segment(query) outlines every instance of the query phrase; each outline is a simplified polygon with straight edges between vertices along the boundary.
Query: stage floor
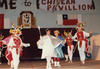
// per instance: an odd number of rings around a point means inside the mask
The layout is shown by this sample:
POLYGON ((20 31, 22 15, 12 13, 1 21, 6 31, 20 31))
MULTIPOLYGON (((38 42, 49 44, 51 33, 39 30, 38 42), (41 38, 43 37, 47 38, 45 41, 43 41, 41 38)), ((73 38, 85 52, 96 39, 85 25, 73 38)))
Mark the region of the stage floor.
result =
MULTIPOLYGON (((69 63, 63 60, 61 62, 61 67, 54 67, 54 65, 52 65, 52 68, 55 69, 100 69, 100 61, 96 61, 90 60, 86 61, 86 64, 83 65, 83 63, 82 65, 80 61, 73 61, 73 63, 69 63)), ((19 65, 19 69, 46 69, 46 61, 21 61, 19 65)), ((4 63, 0 64, 0 69, 10 69, 10 67, 11 66, 7 65, 7 63, 4 63)))

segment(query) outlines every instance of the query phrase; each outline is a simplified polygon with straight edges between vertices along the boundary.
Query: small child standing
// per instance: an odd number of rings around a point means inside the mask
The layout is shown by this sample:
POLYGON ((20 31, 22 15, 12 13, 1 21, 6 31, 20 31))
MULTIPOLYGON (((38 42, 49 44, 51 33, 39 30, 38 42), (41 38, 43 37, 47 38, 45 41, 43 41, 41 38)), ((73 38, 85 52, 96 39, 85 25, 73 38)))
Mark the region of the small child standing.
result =
POLYGON ((73 32, 68 32, 70 31, 66 32, 64 30, 64 35, 66 36, 65 40, 67 44, 68 57, 70 61, 68 62, 72 63, 73 52, 74 46, 73 45, 72 34, 71 33, 73 32))

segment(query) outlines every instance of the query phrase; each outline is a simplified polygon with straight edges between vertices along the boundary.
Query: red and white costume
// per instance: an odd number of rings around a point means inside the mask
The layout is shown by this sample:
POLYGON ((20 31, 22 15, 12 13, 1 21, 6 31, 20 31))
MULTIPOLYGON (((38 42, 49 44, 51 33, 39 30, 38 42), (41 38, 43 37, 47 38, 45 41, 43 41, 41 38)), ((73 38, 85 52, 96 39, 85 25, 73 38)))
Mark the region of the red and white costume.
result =
POLYGON ((73 50, 74 49, 72 37, 67 36, 66 40, 65 38, 67 44, 68 54, 68 56, 70 60, 70 62, 72 62, 73 50))
POLYGON ((89 50, 88 49, 88 39, 87 41, 86 37, 89 37, 89 33, 85 32, 86 31, 82 31, 80 32, 76 32, 76 33, 73 38, 73 39, 77 38, 78 42, 77 40, 78 44, 78 48, 80 57, 80 59, 83 63, 85 60, 85 51, 89 50))
POLYGON ((6 48, 5 56, 8 61, 8 65, 9 63, 11 65, 11 69, 14 69, 12 68, 17 69, 18 69, 19 62, 20 62, 19 58, 22 53, 22 46, 23 46, 27 47, 31 45, 29 44, 27 44, 23 43, 20 37, 21 33, 22 34, 20 30, 19 31, 20 27, 14 28, 14 25, 11 26, 15 29, 11 29, 10 32, 11 36, 9 36, 2 41, 3 43, 3 44, 7 45, 7 50, 6 48))
POLYGON ((7 59, 9 64, 11 64, 11 68, 15 67, 14 68, 14 69, 18 69, 18 65, 20 61, 19 60, 20 55, 22 55, 22 46, 26 46, 25 47, 29 46, 29 44, 24 44, 19 36, 14 36, 12 35, 8 37, 3 40, 3 43, 7 45, 7 50, 6 48, 5 56, 7 59))

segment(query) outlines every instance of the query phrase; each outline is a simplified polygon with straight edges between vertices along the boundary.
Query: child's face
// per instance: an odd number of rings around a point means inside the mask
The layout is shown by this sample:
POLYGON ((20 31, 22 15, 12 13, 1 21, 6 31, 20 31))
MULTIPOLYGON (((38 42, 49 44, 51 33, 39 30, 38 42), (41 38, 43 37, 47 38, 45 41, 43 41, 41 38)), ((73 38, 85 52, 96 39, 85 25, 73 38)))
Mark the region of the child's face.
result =
POLYGON ((51 35, 49 34, 51 33, 49 29, 47 32, 46 30, 46 34, 49 35, 51 35))
POLYGON ((82 28, 78 28, 78 32, 81 32, 82 30, 82 28))
POLYGON ((19 36, 23 34, 19 31, 18 33, 17 31, 17 36, 19 36))
POLYGON ((58 36, 58 32, 54 32, 54 35, 57 36, 58 36))
POLYGON ((70 31, 67 35, 67 37, 71 36, 71 32, 70 31))

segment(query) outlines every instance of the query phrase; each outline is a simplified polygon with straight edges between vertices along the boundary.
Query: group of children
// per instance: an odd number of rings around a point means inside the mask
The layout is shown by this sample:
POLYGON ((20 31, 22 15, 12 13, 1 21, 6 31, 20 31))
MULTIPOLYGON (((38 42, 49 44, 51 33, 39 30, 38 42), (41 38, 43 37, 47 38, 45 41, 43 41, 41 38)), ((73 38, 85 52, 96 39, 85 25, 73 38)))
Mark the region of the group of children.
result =
MULTIPOLYGON (((60 64, 60 59, 63 58, 64 58, 64 54, 63 53, 62 48, 65 44, 66 43, 67 43, 67 47, 68 51, 67 49, 68 52, 69 62, 72 63, 73 52, 74 46, 73 41, 76 41, 77 43, 79 53, 80 59, 83 65, 84 63, 85 65, 85 50, 88 54, 88 42, 87 37, 89 37, 91 33, 88 33, 84 31, 84 27, 83 23, 78 23, 76 28, 77 30, 77 31, 73 37, 72 34, 72 30, 69 32, 64 31, 65 38, 63 38, 63 37, 58 34, 60 34, 59 30, 54 30, 54 35, 55 36, 51 35, 51 31, 48 29, 46 29, 46 35, 42 36, 40 34, 40 40, 37 41, 37 45, 39 49, 42 49, 42 54, 41 59, 46 59, 47 63, 46 68, 48 69, 52 69, 51 63, 55 64, 54 65, 54 66, 58 66, 58 67, 62 66, 60 64)), ((1 41, 0 42, 3 44, 7 45, 7 48, 5 52, 5 56, 8 61, 8 64, 11 65, 11 69, 18 69, 18 66, 20 61, 19 60, 19 56, 20 58, 22 51, 21 53, 23 46, 26 47, 30 46, 29 42, 28 44, 23 43, 20 37, 21 33, 22 35, 21 31, 21 27, 16 27, 15 29, 14 25, 12 25, 12 29, 9 30, 11 31, 9 31, 11 35, 7 37, 1 41)), ((1 45, 0 48, 2 45, 0 44, 1 45)))
POLYGON ((67 43, 67 47, 68 51, 67 49, 68 52, 69 62, 72 63, 73 51, 74 48, 73 41, 76 41, 77 43, 79 53, 80 59, 83 65, 84 63, 85 65, 85 52, 89 53, 88 52, 88 43, 87 36, 88 38, 91 34, 92 33, 88 33, 84 31, 84 27, 83 23, 78 23, 76 28, 77 30, 77 31, 73 37, 72 35, 72 31, 68 32, 64 31, 64 36, 65 34, 66 38, 61 38, 63 37, 59 36, 60 32, 57 30, 54 31, 54 35, 56 36, 52 36, 50 33, 50 31, 48 28, 46 31, 46 35, 42 36, 40 34, 40 39, 37 43, 39 49, 42 49, 42 58, 43 56, 45 57, 41 59, 43 59, 46 58, 47 62, 47 69, 52 69, 51 65, 52 61, 53 58, 54 61, 54 66, 60 66, 60 62, 59 62, 61 57, 62 59, 64 56, 62 51, 62 47, 63 47, 65 43, 67 43))

